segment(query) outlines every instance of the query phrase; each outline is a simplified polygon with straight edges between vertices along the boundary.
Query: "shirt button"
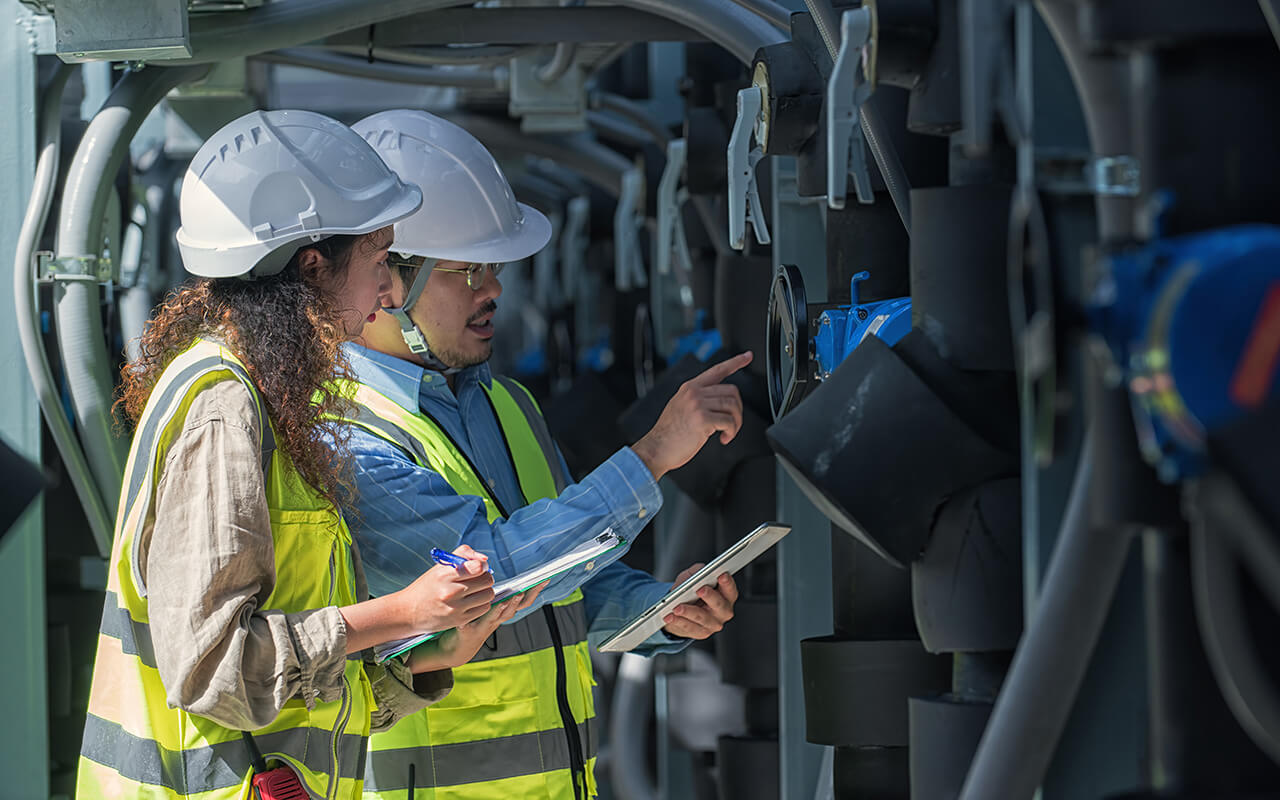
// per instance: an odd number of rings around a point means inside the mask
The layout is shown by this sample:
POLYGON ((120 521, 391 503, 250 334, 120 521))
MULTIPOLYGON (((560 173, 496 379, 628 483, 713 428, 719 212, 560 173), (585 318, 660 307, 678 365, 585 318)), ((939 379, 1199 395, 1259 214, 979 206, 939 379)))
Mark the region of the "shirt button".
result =
POLYGON ((589 571, 593 570, 595 565, 594 561, 590 561, 585 564, 584 571, 589 571))
POLYGON ((638 518, 644 519, 647 515, 647 509, 641 508, 638 513, 638 518))
POLYGON ((496 486, 496 480, 492 478, 491 478, 487 480, 490 487, 491 488, 495 488, 496 486))

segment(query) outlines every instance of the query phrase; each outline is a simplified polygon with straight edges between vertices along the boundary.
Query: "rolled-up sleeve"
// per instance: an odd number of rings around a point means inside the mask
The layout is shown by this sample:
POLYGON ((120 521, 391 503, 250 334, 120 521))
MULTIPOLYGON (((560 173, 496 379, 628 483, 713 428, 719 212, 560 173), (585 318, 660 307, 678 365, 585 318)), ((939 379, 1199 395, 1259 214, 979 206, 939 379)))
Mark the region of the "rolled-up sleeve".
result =
POLYGON ((156 488, 153 525, 144 531, 138 560, 147 590, 149 620, 158 668, 168 704, 234 729, 252 729, 271 723, 287 701, 298 696, 310 705, 339 699, 346 658, 346 626, 337 606, 292 613, 262 609, 276 582, 274 548, 260 459, 256 409, 247 389, 237 381, 225 381, 202 391, 193 400, 182 428, 167 453, 156 488))

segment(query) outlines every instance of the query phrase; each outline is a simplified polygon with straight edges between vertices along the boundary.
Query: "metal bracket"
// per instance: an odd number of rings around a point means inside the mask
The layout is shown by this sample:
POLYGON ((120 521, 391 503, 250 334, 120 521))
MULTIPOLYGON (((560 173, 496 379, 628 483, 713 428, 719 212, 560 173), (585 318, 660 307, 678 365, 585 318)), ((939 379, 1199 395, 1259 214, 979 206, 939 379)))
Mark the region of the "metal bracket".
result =
POLYGON ((110 282, 113 278, 113 265, 110 259, 105 258, 101 259, 92 255, 55 257, 53 253, 48 251, 37 251, 35 255, 37 279, 42 282, 61 281, 88 281, 102 283, 110 282))
POLYGON ((1136 197, 1141 191, 1141 170, 1138 160, 1134 156, 1122 155, 1091 157, 1081 152, 1067 152, 1041 151, 1036 154, 1035 163, 1036 182, 1040 189, 1051 193, 1063 195, 1087 195, 1136 197))
POLYGON ((648 285, 638 233, 643 223, 641 213, 641 198, 644 188, 644 176, 640 167, 633 167, 622 174, 621 189, 614 217, 615 283, 617 290, 626 291, 648 285))
POLYGON ((679 188, 679 181, 685 165, 687 156, 687 142, 683 139, 675 139, 668 143, 666 164, 659 184, 657 202, 658 228, 658 243, 655 266, 658 274, 665 275, 670 274, 673 257, 686 272, 692 271, 692 261, 683 224, 681 209, 688 196, 687 189, 679 188))
POLYGON ((867 79, 866 71, 872 24, 871 10, 865 6, 845 12, 841 18, 841 42, 827 87, 827 188, 828 206, 833 209, 844 209, 848 178, 852 176, 859 203, 869 204, 874 201, 862 129, 860 123, 860 109, 872 93, 873 86, 867 79))
POLYGON ((739 91, 737 95, 737 114, 730 138, 727 152, 728 166, 729 241, 732 249, 741 250, 745 247, 745 226, 747 221, 751 222, 757 242, 762 245, 770 244, 771 240, 758 191, 754 170, 764 155, 759 145, 751 148, 751 137, 759 124, 762 105, 762 91, 757 85, 739 91))
POLYGON ((590 216, 590 200, 585 196, 575 196, 567 202, 565 224, 559 240, 562 288, 564 296, 568 302, 573 303, 577 298, 577 285, 584 266, 586 249, 589 239, 587 230, 590 216))

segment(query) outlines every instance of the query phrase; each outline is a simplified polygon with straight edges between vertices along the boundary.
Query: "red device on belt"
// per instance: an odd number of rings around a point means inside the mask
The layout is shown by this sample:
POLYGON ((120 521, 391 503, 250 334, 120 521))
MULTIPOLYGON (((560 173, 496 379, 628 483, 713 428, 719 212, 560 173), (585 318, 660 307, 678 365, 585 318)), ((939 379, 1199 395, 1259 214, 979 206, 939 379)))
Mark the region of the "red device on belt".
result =
POLYGON ((282 766, 268 770, 266 763, 251 734, 245 730, 241 732, 250 755, 255 773, 251 780, 257 800, 308 800, 309 796, 297 774, 287 766, 282 766))

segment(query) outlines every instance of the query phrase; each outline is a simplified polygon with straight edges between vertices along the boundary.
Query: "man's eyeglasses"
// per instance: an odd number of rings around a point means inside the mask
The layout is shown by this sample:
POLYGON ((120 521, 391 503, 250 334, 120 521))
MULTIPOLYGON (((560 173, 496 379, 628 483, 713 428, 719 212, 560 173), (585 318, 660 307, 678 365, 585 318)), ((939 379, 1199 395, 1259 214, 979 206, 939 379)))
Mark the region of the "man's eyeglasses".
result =
MULTIPOLYGON (((471 263, 462 268, 448 268, 437 266, 433 267, 434 271, 465 274, 468 287, 475 292, 480 289, 484 282, 486 268, 491 271, 496 279, 505 266, 505 263, 471 263)), ((388 265, 393 267, 408 268, 420 268, 426 263, 426 258, 422 256, 403 256, 393 253, 388 253, 388 265)))

